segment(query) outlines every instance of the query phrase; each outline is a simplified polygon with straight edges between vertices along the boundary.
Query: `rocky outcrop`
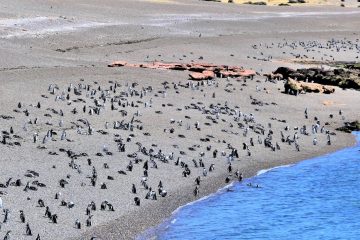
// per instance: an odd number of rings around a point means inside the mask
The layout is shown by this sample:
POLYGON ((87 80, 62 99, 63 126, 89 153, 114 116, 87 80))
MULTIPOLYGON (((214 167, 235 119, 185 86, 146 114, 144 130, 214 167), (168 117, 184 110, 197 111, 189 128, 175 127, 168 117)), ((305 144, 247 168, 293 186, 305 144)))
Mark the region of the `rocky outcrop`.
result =
POLYGON ((192 63, 188 64, 178 63, 169 63, 157 62, 138 64, 131 64, 124 61, 115 61, 108 65, 108 67, 124 67, 122 66, 133 67, 145 68, 154 69, 163 69, 183 71, 190 71, 189 76, 191 80, 206 80, 215 78, 215 76, 221 78, 228 77, 232 78, 237 77, 251 78, 257 74, 254 70, 246 69, 236 66, 218 65, 207 63, 192 63))
POLYGON ((354 131, 360 131, 360 122, 358 121, 354 121, 352 122, 345 122, 344 126, 337 128, 336 130, 345 132, 350 133, 354 131))
POLYGON ((300 93, 310 92, 317 93, 322 93, 329 94, 335 92, 335 88, 330 86, 318 84, 316 83, 310 83, 301 81, 297 81, 293 79, 290 78, 284 83, 285 93, 296 95, 300 93))
POLYGON ((272 74, 282 74, 285 79, 291 78, 299 81, 310 82, 321 84, 325 85, 338 86, 342 88, 350 88, 360 90, 360 64, 350 64, 335 68, 331 70, 326 70, 319 68, 307 68, 299 69, 295 70, 290 68, 284 67, 280 67, 272 74))

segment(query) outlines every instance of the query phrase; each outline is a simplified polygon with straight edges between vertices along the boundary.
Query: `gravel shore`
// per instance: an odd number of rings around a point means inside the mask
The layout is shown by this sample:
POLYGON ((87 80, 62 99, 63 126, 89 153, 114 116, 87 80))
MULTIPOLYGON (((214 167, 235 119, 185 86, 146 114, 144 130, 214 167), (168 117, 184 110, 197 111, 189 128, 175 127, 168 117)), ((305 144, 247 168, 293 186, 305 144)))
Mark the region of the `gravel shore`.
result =
POLYGON ((19 211, 23 209, 34 238, 39 234, 42 239, 98 239, 132 239, 164 221, 178 207, 215 192, 226 185, 225 179, 236 181, 235 173, 237 169, 247 178, 255 175, 259 170, 294 163, 350 146, 355 143, 353 135, 334 131, 346 121, 353 121, 360 118, 359 91, 336 89, 334 94, 309 93, 294 96, 283 93, 283 81, 273 82, 266 81, 262 74, 271 72, 280 66, 297 67, 310 66, 294 60, 304 56, 315 61, 332 61, 358 61, 359 29, 360 11, 356 9, 333 7, 287 7, 246 6, 196 1, 168 1, 160 3, 148 1, 56 1, 5 1, 0 2, 0 131, 0 142, 5 135, 6 143, 0 145, 0 182, 6 186, 0 189, 4 209, 10 210, 9 221, 1 224, 0 239, 10 230, 13 239, 31 239, 19 217, 19 211), (177 71, 128 67, 108 68, 108 64, 116 60, 122 60, 132 63, 150 63, 154 61, 190 63, 197 62, 239 66, 255 70, 258 74, 252 79, 233 79, 219 78, 199 84, 189 80, 188 71, 177 71), (157 193, 160 180, 167 193, 166 197, 157 196, 157 200, 144 199, 148 191, 140 182, 144 179, 144 164, 148 160, 146 184, 157 193), (98 209, 91 212, 92 227, 86 227, 86 209, 92 200, 98 209), (40 198, 58 218, 57 224, 44 215, 46 209, 38 205, 40 198), (296 133, 300 151, 296 150, 294 143, 281 142, 281 132, 291 140, 296 133), (277 142, 280 149, 265 148, 264 141, 270 131, 273 145, 277 142), (150 156, 139 152, 139 145, 160 154, 154 157, 155 166, 150 156), (134 130, 113 128, 115 121, 133 124, 134 130), (232 173, 228 171, 228 155, 236 148, 239 156, 231 161, 232 173), (100 210, 100 204, 106 200, 116 211, 100 210), (313 134, 312 127, 318 120, 324 131, 313 134), (318 47, 330 43, 341 47, 341 51, 318 47), (194 196, 195 179, 200 175, 199 195, 194 196), (201 158, 208 172, 205 177, 203 167, 196 167, 193 160, 199 163, 201 158), (90 179, 94 176, 94 168, 97 176, 96 185, 92 186, 90 179), (300 134, 300 128, 305 125, 309 135, 300 134), (326 129, 331 134, 331 145, 327 144, 326 129), (125 143, 125 152, 119 152, 119 142, 125 143), (264 128, 264 134, 254 132, 256 126, 264 128), (64 189, 58 184, 61 179, 68 181, 64 189), (184 178, 185 164, 192 173, 184 178), (134 197, 140 197, 140 207, 134 204, 134 197), (26 183, 33 186, 37 185, 36 190, 26 189, 26 183), (29 170, 35 171, 40 175, 29 177, 29 170), (75 227, 75 220, 81 222, 81 230, 75 227), (138 188, 136 194, 132 193, 132 183, 138 188), (216 108, 222 109, 218 115, 211 112, 216 108), (15 186, 17 178, 21 180, 22 186, 15 186), (127 170, 130 161, 133 165, 132 171, 127 170), (33 141, 35 132, 38 136, 37 143, 33 141), (215 166, 214 171, 208 171, 211 164, 215 166), (106 189, 101 189, 101 183, 106 183, 106 189), (99 114, 93 113, 97 108, 101 109, 99 114), (53 199, 60 192, 60 199, 53 199), (305 108, 309 118, 304 117, 305 108), (38 186, 39 181, 47 187, 38 186), (61 140, 64 130, 67 135, 61 140), (104 105, 102 93, 106 95, 104 105), (62 199, 67 206, 61 206, 62 199))

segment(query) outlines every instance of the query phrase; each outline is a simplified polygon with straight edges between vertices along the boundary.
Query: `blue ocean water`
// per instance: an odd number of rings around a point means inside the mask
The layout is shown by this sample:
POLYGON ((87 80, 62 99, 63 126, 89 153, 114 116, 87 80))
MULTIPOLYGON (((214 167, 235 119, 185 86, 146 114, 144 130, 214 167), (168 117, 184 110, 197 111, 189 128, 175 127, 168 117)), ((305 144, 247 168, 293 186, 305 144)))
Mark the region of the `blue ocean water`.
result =
POLYGON ((229 192, 224 190, 205 199, 183 207, 176 212, 171 218, 156 229, 150 234, 157 239, 256 239, 310 239, 314 240, 319 239, 323 240, 340 239, 360 239, 360 131, 356 133, 358 142, 357 146, 341 150, 334 153, 304 161, 292 166, 275 168, 231 187, 235 191, 229 192), (248 183, 258 184, 260 188, 248 187, 248 183))

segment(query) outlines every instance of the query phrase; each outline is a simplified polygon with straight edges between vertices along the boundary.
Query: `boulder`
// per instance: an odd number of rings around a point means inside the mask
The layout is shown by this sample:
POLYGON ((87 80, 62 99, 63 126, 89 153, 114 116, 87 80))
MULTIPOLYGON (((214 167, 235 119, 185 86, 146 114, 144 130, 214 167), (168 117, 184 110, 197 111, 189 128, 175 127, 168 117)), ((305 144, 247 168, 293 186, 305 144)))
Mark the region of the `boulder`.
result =
POLYGON ((193 72, 189 74, 191 80, 202 81, 200 80, 205 80, 208 78, 202 73, 197 72, 193 72))
POLYGON ((285 84, 284 85, 286 94, 287 93, 292 93, 296 95, 301 92, 306 92, 323 93, 328 94, 333 93, 335 92, 335 88, 330 86, 318 84, 316 83, 312 83, 300 81, 297 81, 293 79, 289 78, 285 84))
POLYGON ((216 76, 215 75, 213 71, 206 70, 202 72, 202 73, 206 79, 212 79, 216 76))
POLYGON ((360 131, 360 122, 358 121, 354 121, 352 122, 345 122, 344 126, 337 128, 336 130, 345 132, 350 133, 353 131, 360 131))
POLYGON ((301 90, 305 91, 306 92, 310 92, 321 93, 323 92, 323 88, 321 84, 311 83, 303 82, 299 82, 301 90))
POLYGON ((273 73, 276 74, 282 74, 283 78, 286 79, 290 76, 289 75, 295 72, 295 70, 287 67, 280 67, 273 73))

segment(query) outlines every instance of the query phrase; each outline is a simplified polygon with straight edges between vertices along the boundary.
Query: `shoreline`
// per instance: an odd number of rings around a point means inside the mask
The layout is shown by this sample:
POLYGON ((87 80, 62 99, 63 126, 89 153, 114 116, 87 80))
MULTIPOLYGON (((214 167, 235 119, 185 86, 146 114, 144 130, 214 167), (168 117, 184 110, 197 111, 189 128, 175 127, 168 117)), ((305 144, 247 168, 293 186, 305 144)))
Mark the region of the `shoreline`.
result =
MULTIPOLYGON (((167 197, 166 201, 162 203, 161 207, 162 213, 159 218, 158 210, 155 205, 150 209, 140 209, 129 213, 120 217, 120 219, 111 221, 107 223, 97 226, 78 237, 73 238, 73 240, 88 239, 95 236, 99 239, 109 240, 112 239, 135 239, 139 240, 143 239, 147 239, 145 234, 149 231, 154 230, 162 224, 171 219, 172 215, 185 206, 201 200, 215 194, 223 189, 228 185, 234 184, 236 181, 226 184, 223 181, 227 174, 223 174, 212 178, 211 182, 207 181, 202 187, 203 191, 200 192, 199 197, 195 198, 193 197, 192 192, 185 195, 178 193, 171 196, 167 197), (175 202, 170 202, 172 198, 175 202)), ((332 147, 330 150, 322 150, 315 153, 307 153, 298 158, 293 158, 288 161, 284 161, 279 165, 276 163, 271 163, 270 168, 279 167, 286 165, 292 165, 307 160, 332 153, 348 147, 353 147, 356 143, 355 135, 351 134, 345 134, 348 135, 345 144, 332 147)), ((254 177, 258 172, 269 168, 261 168, 244 169, 244 179, 248 179, 254 177)), ((189 192, 188 189, 183 189, 184 192, 189 192)))
MULTIPOLYGON (((280 194, 282 200, 284 201, 285 196, 290 195, 290 200, 286 204, 287 209, 289 205, 294 204, 296 209, 294 215, 296 217, 299 213, 298 208, 307 208, 305 204, 297 202, 296 201, 297 197, 301 199, 307 199, 309 204, 312 203, 312 195, 308 195, 312 183, 317 183, 322 180, 320 177, 314 179, 314 175, 318 176, 321 175, 327 182, 327 173, 331 173, 334 171, 337 175, 339 178, 342 174, 336 173, 337 168, 343 169, 350 166, 348 161, 352 161, 352 166, 355 171, 357 162, 355 157, 360 146, 360 131, 354 131, 350 134, 354 135, 357 141, 355 145, 338 150, 334 152, 309 159, 304 160, 295 164, 281 166, 268 169, 270 172, 273 169, 282 168, 286 168, 286 170, 281 170, 270 173, 268 176, 261 177, 257 180, 258 175, 252 177, 242 182, 235 183, 232 193, 227 193, 225 189, 220 189, 215 193, 180 207, 174 212, 172 216, 164 221, 159 225, 146 231, 141 237, 137 237, 136 240, 155 239, 168 239, 168 236, 184 236, 186 233, 185 229, 194 231, 194 235, 198 236, 202 236, 198 231, 185 225, 189 224, 193 226, 199 226, 201 233, 204 233, 204 229, 216 232, 215 234, 222 234, 221 230, 224 230, 225 234, 230 234, 232 230, 226 231, 230 227, 218 228, 214 219, 222 220, 212 215, 209 220, 210 227, 196 225, 194 218, 195 219, 201 219, 203 225, 206 218, 201 213, 206 212, 211 215, 213 211, 221 215, 221 208, 228 213, 223 215, 224 216, 230 215, 232 220, 236 221, 235 215, 242 215, 236 210, 240 210, 243 215, 247 213, 254 217, 254 210, 250 210, 245 207, 241 209, 242 203, 238 201, 233 201, 232 196, 236 199, 241 196, 243 191, 248 194, 246 185, 249 183, 259 183, 261 189, 263 189, 266 193, 265 195, 269 197, 274 190, 276 193, 276 200, 280 194), (297 182, 290 178, 294 176, 297 181, 301 181, 302 176, 306 176, 297 172, 307 168, 310 175, 306 177, 306 181, 309 187, 309 188, 305 188, 305 197, 296 195, 298 194, 302 194, 302 190, 296 184, 297 182), (288 178, 290 179, 289 182, 295 184, 295 189, 293 189, 291 183, 289 188, 286 188, 288 178), (309 172, 309 169, 314 168, 315 165, 320 171, 309 172), (284 187, 288 192, 281 196, 281 192, 284 187), (277 181, 280 178, 279 186, 277 186, 277 181), (339 160, 334 156, 338 156, 341 160, 339 160), (195 215, 190 213, 194 212, 198 213, 195 215), (183 211, 182 213, 178 213, 178 210, 183 211), (200 204, 199 201, 206 201, 200 204), (348 154, 351 150, 352 155, 348 154), (270 177, 276 175, 276 178, 270 177), (292 203, 291 199, 292 200, 297 203, 292 203), (219 208, 217 204, 222 205, 219 208), (272 184, 268 183, 272 180, 272 184), (272 190, 268 190, 269 186, 272 190), (186 206, 186 209, 181 209, 186 206), (287 177, 281 177, 286 175, 287 177), (204 207, 210 205, 210 207, 204 207), (179 234, 177 230, 181 232, 179 234)), ((250 198, 253 200, 248 200, 249 196, 240 198, 248 205, 253 203, 256 207, 256 201, 259 200, 260 204, 266 204, 263 193, 258 193, 252 192, 250 198), (258 200, 258 195, 262 199, 258 200)), ((333 197, 340 199, 339 193, 334 196, 331 194, 325 195, 330 192, 334 193, 334 189, 322 188, 324 189, 319 189, 317 197, 321 196, 328 197, 329 201, 333 197)), ((336 209, 333 215, 345 213, 339 208, 332 206, 336 209)), ((348 191, 353 188, 355 193, 357 191, 356 184, 351 187, 348 187, 343 193, 348 191)), ((248 225, 248 221, 244 220, 240 226, 244 228, 248 225)), ((268 200, 271 204, 268 206, 276 205, 279 201, 274 200, 274 201, 268 200)), ((320 211, 323 209, 320 205, 312 208, 314 211, 314 208, 320 211)), ((338 178, 334 177, 329 183, 330 186, 338 178)), ((266 211, 259 213, 261 215, 266 215, 270 213, 266 211)), ((272 220, 281 221, 281 219, 273 219, 280 214, 275 215, 272 220)), ((316 220, 316 216, 309 216, 310 219, 316 220)), ((327 236, 334 236, 331 232, 327 236)), ((348 204, 344 203, 344 208, 348 204)), ((271 220, 269 224, 274 224, 271 220)), ((265 209, 274 209, 269 207, 265 209)), ((355 172, 349 173, 354 175, 355 172)), ((234 225, 232 225, 232 229, 234 229, 234 225)))

